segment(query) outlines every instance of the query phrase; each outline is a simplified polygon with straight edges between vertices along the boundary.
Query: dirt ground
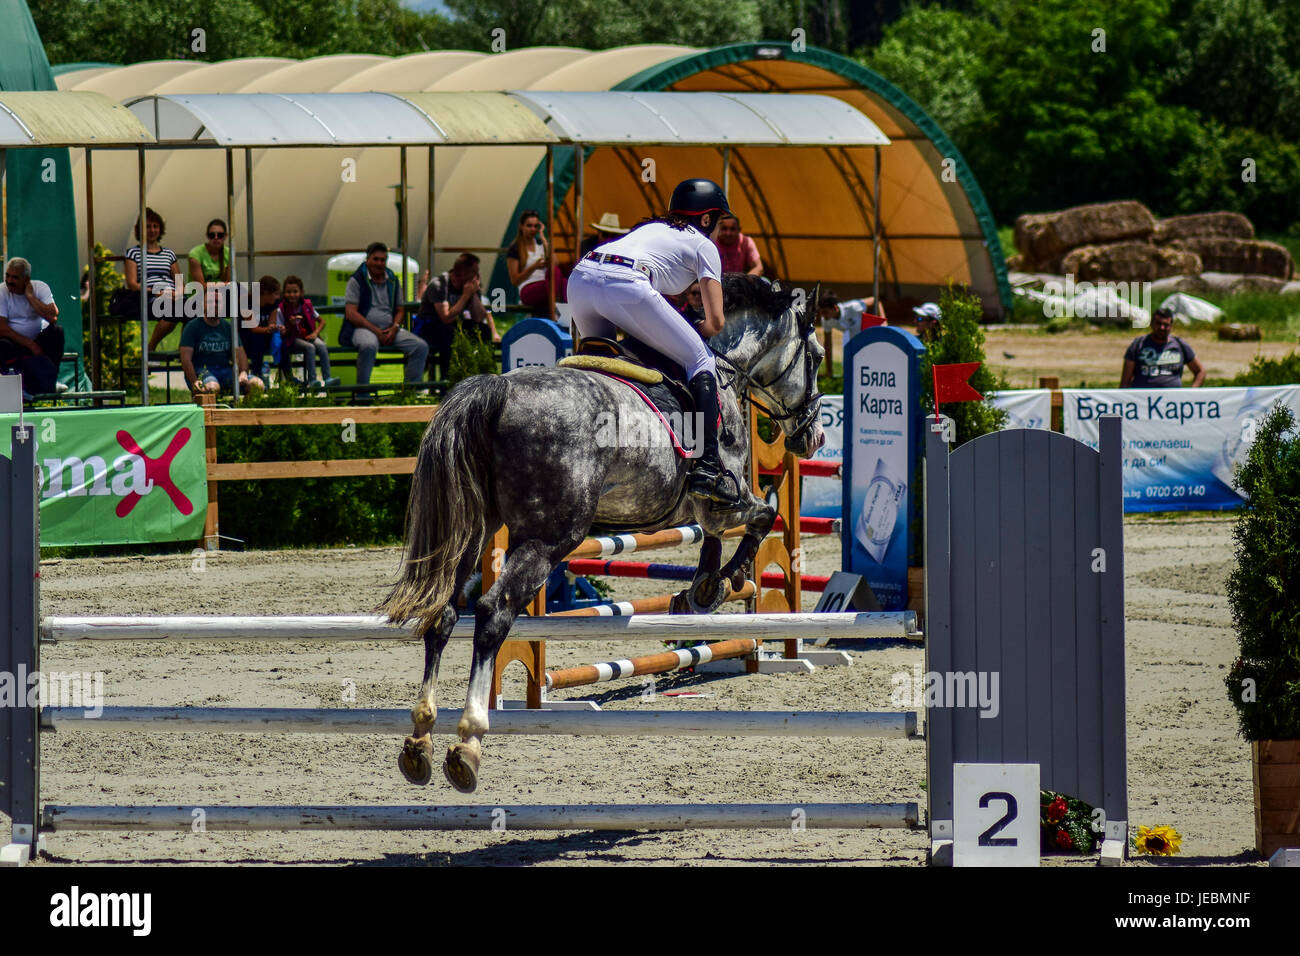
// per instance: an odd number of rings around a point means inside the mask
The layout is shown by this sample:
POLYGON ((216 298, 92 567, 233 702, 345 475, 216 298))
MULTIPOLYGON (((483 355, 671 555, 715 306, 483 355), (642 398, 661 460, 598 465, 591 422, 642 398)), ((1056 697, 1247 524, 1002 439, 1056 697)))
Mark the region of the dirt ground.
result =
MULTIPOLYGON (((402 735, 209 735, 63 732, 42 736, 43 798, 58 804, 474 804, 488 807, 546 803, 919 801, 924 814, 924 749, 920 741, 835 739, 487 737, 480 789, 471 799, 457 794, 440 778, 423 790, 406 784, 394 764, 402 735)), ((1172 824, 1183 836, 1181 863, 1209 865, 1254 862, 1249 750, 1239 738, 1221 680, 1236 651, 1222 582, 1231 562, 1231 517, 1126 520, 1130 824, 1172 824)), ((49 867, 83 863, 387 864, 618 864, 664 865, 811 864, 921 865, 926 855, 924 831, 779 831, 553 834, 516 832, 51 834, 49 867)), ((423 653, 417 643, 311 644, 305 642, 180 644, 86 642, 48 647, 42 664, 48 670, 104 672, 105 704, 408 708, 417 686, 423 653), (348 686, 355 686, 355 702, 342 701, 348 686)), ((375 606, 397 566, 397 549, 214 553, 198 571, 188 557, 52 560, 42 564, 42 601, 46 615, 366 613, 375 606)), ((902 642, 876 650, 851 641, 852 667, 819 669, 813 676, 663 677, 653 700, 643 700, 641 679, 573 689, 562 696, 594 698, 604 709, 889 710, 890 675, 922 661, 922 650, 902 642), (661 696, 683 688, 709 695, 693 698, 661 696)), ((551 644, 547 654, 552 667, 606 660, 638 652, 626 644, 551 644)), ((443 661, 440 706, 461 706, 468 667, 468 643, 456 640, 443 661)), ((810 573, 827 573, 839 567, 839 539, 804 537, 810 573)), ((621 599, 663 592, 657 582, 619 580, 615 592, 621 599)), ((656 560, 683 563, 692 559, 687 548, 656 552, 656 560)), ((522 668, 508 671, 507 696, 522 697, 522 668)))

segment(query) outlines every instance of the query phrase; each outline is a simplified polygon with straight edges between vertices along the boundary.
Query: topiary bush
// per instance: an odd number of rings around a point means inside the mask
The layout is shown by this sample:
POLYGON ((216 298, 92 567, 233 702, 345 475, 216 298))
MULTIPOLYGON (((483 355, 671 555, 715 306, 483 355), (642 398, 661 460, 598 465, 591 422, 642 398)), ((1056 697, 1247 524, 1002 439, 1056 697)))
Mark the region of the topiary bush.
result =
MULTIPOLYGON (((411 477, 404 475, 376 475, 363 477, 283 479, 221 482, 219 494, 220 522, 223 534, 242 539, 252 547, 287 547, 390 543, 401 540, 411 477)), ((222 427, 217 432, 219 462, 300 461, 336 459, 414 457, 426 425, 420 423, 360 424, 351 425, 222 427)), ((331 407, 330 400, 299 396, 295 388, 286 386, 247 396, 240 407, 331 407)), ((377 404, 428 404, 424 395, 375 399, 377 404)))
POLYGON ((1296 524, 1300 511, 1300 439, 1292 411, 1278 402, 1261 424, 1236 479, 1236 487, 1248 497, 1234 530, 1236 565, 1227 579, 1227 593, 1241 653, 1226 678, 1226 686, 1237 711, 1241 735, 1248 740, 1300 740, 1300 599, 1300 550, 1297 546, 1296 524))

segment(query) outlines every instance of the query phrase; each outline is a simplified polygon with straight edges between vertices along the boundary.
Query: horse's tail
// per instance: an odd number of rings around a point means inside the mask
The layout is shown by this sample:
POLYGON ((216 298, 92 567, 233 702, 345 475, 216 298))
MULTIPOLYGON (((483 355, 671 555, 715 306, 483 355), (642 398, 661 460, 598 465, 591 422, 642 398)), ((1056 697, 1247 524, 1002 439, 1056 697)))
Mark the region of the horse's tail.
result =
POLYGON ((465 380, 442 402, 422 440, 414 470, 406 522, 406 553, 401 577, 379 609, 395 624, 418 617, 421 631, 434 626, 446 605, 455 599, 456 571, 471 549, 478 555, 485 537, 485 515, 492 504, 493 440, 509 387, 507 380, 497 375, 482 375, 465 380))

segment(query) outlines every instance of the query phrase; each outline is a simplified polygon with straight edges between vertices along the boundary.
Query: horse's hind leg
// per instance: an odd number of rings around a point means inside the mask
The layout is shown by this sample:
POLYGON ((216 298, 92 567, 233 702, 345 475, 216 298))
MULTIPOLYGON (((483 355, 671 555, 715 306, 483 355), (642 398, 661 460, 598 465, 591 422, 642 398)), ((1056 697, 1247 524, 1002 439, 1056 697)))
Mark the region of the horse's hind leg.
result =
POLYGON ((457 729, 460 741, 449 748, 444 763, 444 772, 449 782, 460 792, 469 793, 476 789, 482 750, 480 741, 489 729, 488 708, 495 659, 516 617, 545 583, 553 568, 581 539, 581 534, 576 539, 561 542, 558 546, 535 538, 527 540, 510 550, 500 577, 477 603, 473 656, 464 711, 457 729))
POLYGON ((402 773, 410 783, 423 786, 431 782, 433 761, 432 730, 436 720, 436 684, 441 655, 456 623, 458 615, 453 605, 449 604, 443 608, 437 623, 424 631, 425 659, 424 675, 417 702, 412 710, 413 732, 405 739, 398 761, 402 773))
POLYGON ((477 562, 478 546, 469 549, 457 570, 452 601, 443 608, 436 623, 424 631, 425 660, 424 673, 418 699, 412 710, 413 732, 405 739, 399 758, 399 767, 407 780, 416 785, 426 785, 431 781, 433 762, 432 731, 436 721, 436 686, 441 657, 459 616, 454 604, 477 562))

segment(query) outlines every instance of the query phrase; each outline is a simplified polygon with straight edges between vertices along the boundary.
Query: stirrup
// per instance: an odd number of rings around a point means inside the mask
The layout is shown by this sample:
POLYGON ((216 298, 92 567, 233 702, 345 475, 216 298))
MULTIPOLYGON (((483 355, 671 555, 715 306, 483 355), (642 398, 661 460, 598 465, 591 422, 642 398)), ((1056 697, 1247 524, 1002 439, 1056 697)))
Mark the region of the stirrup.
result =
POLYGON ((687 484, 688 492, 691 496, 704 499, 718 504, 733 505, 741 502, 739 483, 734 474, 729 470, 717 468, 710 463, 698 462, 688 475, 687 484), (730 488, 726 487, 729 481, 730 488))

